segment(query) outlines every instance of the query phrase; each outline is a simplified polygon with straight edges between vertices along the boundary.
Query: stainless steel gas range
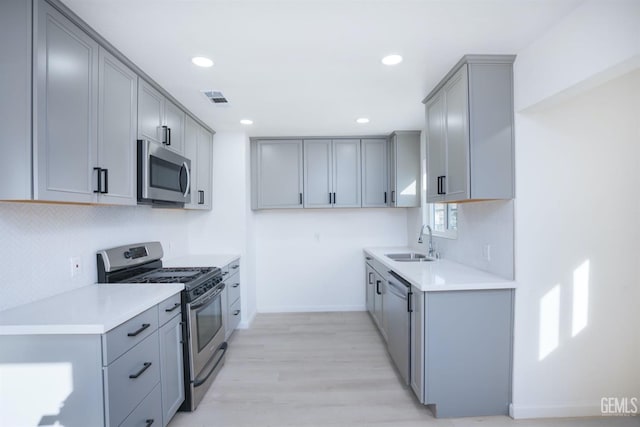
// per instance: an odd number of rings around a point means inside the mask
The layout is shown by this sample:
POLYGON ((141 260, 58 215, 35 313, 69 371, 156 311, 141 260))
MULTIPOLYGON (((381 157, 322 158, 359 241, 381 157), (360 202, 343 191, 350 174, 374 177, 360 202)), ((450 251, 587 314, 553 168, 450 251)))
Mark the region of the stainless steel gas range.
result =
POLYGON ((225 341, 225 333, 222 316, 222 294, 224 287, 221 270, 215 267, 162 268, 163 251, 160 242, 146 242, 112 248, 99 251, 97 255, 98 279, 99 283, 182 283, 186 286, 181 296, 183 333, 185 401, 179 410, 194 411, 224 363, 225 355, 228 345, 225 341))

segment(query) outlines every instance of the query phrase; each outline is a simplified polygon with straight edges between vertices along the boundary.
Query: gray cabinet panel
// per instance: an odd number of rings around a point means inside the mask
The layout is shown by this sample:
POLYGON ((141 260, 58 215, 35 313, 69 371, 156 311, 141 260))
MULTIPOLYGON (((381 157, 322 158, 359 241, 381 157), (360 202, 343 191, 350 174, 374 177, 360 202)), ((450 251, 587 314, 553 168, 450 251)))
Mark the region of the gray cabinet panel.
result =
POLYGON ((170 320, 177 314, 181 313, 181 294, 179 293, 175 295, 158 304, 158 317, 159 321, 157 325, 162 326, 170 320))
POLYGON ((420 206, 420 190, 421 186, 420 173, 420 131, 396 131, 390 137, 390 160, 392 176, 390 180, 391 184, 391 194, 390 205, 396 207, 416 207, 420 206))
POLYGON ((202 127, 191 117, 187 116, 185 121, 184 142, 184 150, 185 156, 191 160, 191 203, 184 206, 187 208, 208 210, 212 209, 212 165, 213 159, 212 134, 202 127))
POLYGON ((411 336, 410 360, 411 364, 410 371, 411 375, 410 380, 410 385, 416 396, 421 403, 425 403, 425 379, 424 375, 425 361, 425 293, 412 286, 412 310, 410 320, 411 336))
POLYGON ((365 265, 365 284, 366 306, 367 310, 373 319, 374 313, 374 306, 375 284, 375 274, 373 269, 367 262, 365 265))
POLYGON ((446 100, 445 116, 446 120, 447 150, 446 162, 447 172, 445 183, 446 200, 463 200, 469 198, 469 145, 468 122, 468 91, 467 66, 465 65, 453 76, 444 89, 446 100))
POLYGON ((304 207, 309 208, 326 208, 332 206, 332 195, 333 189, 332 180, 333 172, 332 140, 304 140, 304 207))
POLYGON ((255 163, 253 168, 254 174, 252 182, 252 193, 253 207, 257 209, 288 208, 302 208, 303 182, 303 145, 302 140, 259 140, 254 142, 252 159, 255 163))
POLYGON ((35 97, 37 130, 35 136, 36 151, 35 164, 36 182, 34 198, 40 200, 52 200, 74 202, 93 202, 97 199, 94 192, 97 178, 93 168, 97 166, 96 142, 97 136, 98 44, 46 2, 40 1, 38 5, 38 30, 36 64, 36 88, 35 97))
POLYGON ((228 325, 230 334, 237 328, 240 322, 241 318, 241 304, 240 299, 238 299, 229 306, 228 313, 228 325))
POLYGON ((186 114, 182 110, 166 99, 164 101, 165 125, 168 127, 169 137, 167 148, 181 154, 184 152, 184 134, 186 114))
POLYGON ((157 385, 153 390, 135 409, 122 423, 119 427, 146 427, 150 425, 153 426, 160 425, 163 416, 161 406, 161 395, 160 385, 157 385))
POLYGON ((432 98, 426 105, 426 127, 427 149, 427 203, 434 203, 444 201, 444 189, 439 188, 441 180, 446 176, 446 154, 445 109, 444 93, 441 92, 432 98))
POLYGON ((140 78, 138 88, 138 139, 152 140, 159 143, 163 143, 162 132, 162 127, 164 120, 164 97, 157 91, 142 79, 140 78))
POLYGON ((112 363, 114 360, 157 330, 158 326, 158 310, 156 305, 140 314, 111 330, 107 334, 103 335, 104 343, 103 348, 105 365, 112 363))
POLYGON ((31 101, 32 15, 32 2, 23 0, 3 0, 0 4, 0 41, 0 76, 0 119, 3 135, 0 139, 0 148, 2 152, 0 159, 0 168, 3 177, 0 183, 0 199, 7 200, 13 199, 28 200, 32 198, 31 143, 31 101))
POLYGON ((181 317, 179 311, 170 321, 160 328, 159 333, 160 359, 160 371, 162 406, 162 425, 166 426, 175 414, 185 398, 184 390, 183 358, 181 317))
POLYGON ((332 170, 333 178, 333 205, 336 207, 361 207, 361 188, 360 139, 339 139, 332 141, 333 155, 333 166, 332 170))
POLYGON ((387 143, 387 139, 361 139, 361 162, 362 172, 361 176, 362 184, 362 207, 386 207, 388 204, 388 182, 387 167, 388 169, 387 143))
POLYGON ((237 327, 241 319, 241 288, 240 261, 238 258, 222 268, 223 273, 227 276, 224 281, 225 285, 223 300, 223 319, 225 327, 225 338, 228 339, 237 327))
POLYGON ((99 166, 108 172, 104 177, 107 181, 106 187, 107 193, 100 195, 100 202, 115 204, 135 205, 137 201, 136 196, 136 140, 137 118, 137 75, 112 55, 100 47, 99 55, 98 127, 98 154, 99 166))

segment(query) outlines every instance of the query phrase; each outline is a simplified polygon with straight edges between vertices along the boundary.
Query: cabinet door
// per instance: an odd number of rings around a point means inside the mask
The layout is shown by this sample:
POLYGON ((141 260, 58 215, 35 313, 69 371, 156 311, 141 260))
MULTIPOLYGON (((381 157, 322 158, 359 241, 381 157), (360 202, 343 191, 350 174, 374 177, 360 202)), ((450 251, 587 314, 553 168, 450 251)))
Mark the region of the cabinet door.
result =
POLYGON ((333 140, 333 166, 332 170, 333 180, 333 207, 361 207, 361 194, 360 139, 341 139, 339 140, 333 140))
POLYGON ((180 154, 184 153, 184 135, 186 115, 184 111, 168 100, 164 99, 165 102, 164 107, 165 118, 164 123, 167 127, 167 132, 168 132, 166 144, 166 147, 180 154))
POLYGON ((303 145, 302 140, 261 140, 256 142, 255 188, 257 201, 256 208, 260 209, 283 208, 302 208, 303 188, 303 145))
POLYGON ((332 175, 332 144, 331 140, 304 140, 304 208, 327 208, 332 206, 332 194, 333 190, 332 175))
POLYGON ((446 176, 446 148, 445 125, 445 105, 444 90, 439 93, 426 104, 426 133, 427 155, 427 203, 433 203, 442 202, 444 199, 444 194, 443 181, 446 176))
POLYGON ((366 273, 365 282, 366 306, 367 310, 371 316, 374 316, 374 306, 375 284, 375 274, 372 268, 369 264, 365 263, 365 275, 366 273))
POLYGON ((163 143, 163 130, 162 128, 164 116, 164 97, 144 80, 139 79, 138 90, 138 139, 151 140, 159 143, 163 143))
POLYGON ((424 333, 425 329, 424 316, 424 307, 425 293, 412 286, 412 295, 411 303, 412 311, 410 315, 411 339, 411 353, 410 360, 411 364, 410 371, 411 375, 410 380, 410 385, 416 396, 421 403, 425 403, 424 388, 424 350, 425 340, 424 333))
POLYGON ((420 206, 420 135, 418 131, 402 131, 395 134, 395 188, 393 188, 394 194, 395 206, 400 207, 416 207, 420 206))
POLYGON ((35 58, 36 82, 35 99, 36 113, 33 121, 37 124, 34 140, 37 146, 35 153, 35 164, 36 184, 34 188, 34 199, 73 202, 93 202, 98 199, 95 193, 97 176, 94 169, 97 165, 97 97, 98 75, 98 44, 80 29, 44 1, 39 1, 38 8, 37 54, 35 58))
POLYGON ((384 300, 383 295, 385 287, 385 283, 383 278, 379 274, 375 273, 374 281, 374 319, 383 337, 386 342, 386 333, 384 327, 384 300))
POLYGON ((455 74, 444 88, 446 100, 446 131, 447 141, 446 168, 447 172, 445 184, 446 188, 446 194, 445 199, 449 201, 457 201, 469 198, 469 148, 468 113, 468 89, 467 64, 455 74))
POLYGON ((397 137, 394 133, 388 140, 388 147, 389 181, 389 206, 394 207, 396 206, 397 199, 396 196, 397 195, 396 188, 396 159, 397 137))
POLYGON ((361 156, 362 172, 361 176, 362 184, 362 207, 387 207, 388 199, 387 154, 387 143, 386 139, 363 139, 361 142, 361 156))
POLYGON ((196 174, 192 173, 192 176, 196 175, 197 185, 197 191, 194 195, 192 191, 192 200, 195 198, 198 208, 208 210, 212 209, 212 180, 213 144, 213 135, 203 127, 198 126, 197 155, 197 169, 196 174))
POLYGON ((105 171, 101 177, 103 189, 106 193, 100 194, 99 201, 111 204, 136 205, 137 201, 136 186, 136 143, 137 121, 137 75, 105 50, 100 47, 99 62, 98 121, 98 157, 99 167, 105 171))
POLYGON ((199 182, 198 146, 199 130, 200 126, 195 120, 188 116, 187 116, 185 121, 184 140, 184 156, 191 160, 191 203, 185 204, 185 208, 192 209, 200 209, 200 205, 198 203, 201 199, 200 193, 198 191, 199 182))
POLYGON ((181 316, 177 315, 160 329, 159 345, 160 347, 160 371, 162 402, 163 422, 162 426, 166 426, 178 409, 184 400, 183 365, 182 331, 181 316))

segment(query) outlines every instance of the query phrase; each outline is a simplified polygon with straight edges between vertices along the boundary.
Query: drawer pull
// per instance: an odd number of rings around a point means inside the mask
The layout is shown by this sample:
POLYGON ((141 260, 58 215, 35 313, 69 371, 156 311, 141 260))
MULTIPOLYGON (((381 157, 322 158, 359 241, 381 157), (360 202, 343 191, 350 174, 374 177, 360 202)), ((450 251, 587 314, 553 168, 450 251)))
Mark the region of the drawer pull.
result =
POLYGON ((235 283, 235 284, 231 286, 234 288, 236 288, 240 286, 240 284, 239 283, 235 283))
POLYGON ((131 332, 127 334, 127 336, 132 337, 134 337, 138 335, 150 326, 151 325, 147 323, 143 323, 145 324, 142 324, 141 328, 140 328, 134 332, 131 332))
POLYGON ((146 422, 145 427, 149 427, 154 424, 154 419, 146 419, 145 422, 146 422))
POLYGON ((240 310, 235 310, 237 311, 234 311, 233 315, 236 316, 240 313, 240 310))
POLYGON ((234 265, 230 267, 233 269, 238 269, 239 267, 239 265, 234 265))
POLYGON ((171 312, 178 308, 179 306, 180 308, 180 303, 175 303, 173 307, 166 309, 165 308, 165 312, 171 312))
POLYGON ((149 368, 152 364, 151 362, 146 362, 143 364, 143 368, 135 374, 128 375, 130 379, 135 379, 137 378, 149 368))
POLYGON ((223 272, 222 275, 223 276, 227 275, 229 273, 227 272, 223 272))

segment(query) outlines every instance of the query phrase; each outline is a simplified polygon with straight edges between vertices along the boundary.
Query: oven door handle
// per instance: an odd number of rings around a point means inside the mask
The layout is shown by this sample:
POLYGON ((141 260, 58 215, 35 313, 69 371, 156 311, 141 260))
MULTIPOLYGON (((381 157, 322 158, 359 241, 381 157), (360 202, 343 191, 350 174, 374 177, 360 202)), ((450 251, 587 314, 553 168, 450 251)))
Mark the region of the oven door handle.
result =
POLYGON ((219 288, 219 289, 212 294, 212 295, 204 297, 202 300, 198 299, 196 304, 190 306, 190 310, 198 309, 199 308, 207 304, 214 298, 221 294, 226 285, 223 283, 219 288))
POLYGON ((204 378, 196 379, 192 382, 194 387, 198 387, 205 383, 216 369, 222 360, 227 350, 228 346, 227 342, 223 342, 214 353, 211 358, 207 363, 207 364, 211 362, 216 356, 218 352, 222 351, 222 355, 220 357, 204 378))

